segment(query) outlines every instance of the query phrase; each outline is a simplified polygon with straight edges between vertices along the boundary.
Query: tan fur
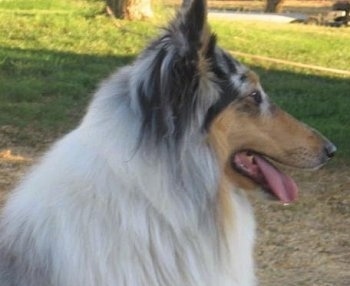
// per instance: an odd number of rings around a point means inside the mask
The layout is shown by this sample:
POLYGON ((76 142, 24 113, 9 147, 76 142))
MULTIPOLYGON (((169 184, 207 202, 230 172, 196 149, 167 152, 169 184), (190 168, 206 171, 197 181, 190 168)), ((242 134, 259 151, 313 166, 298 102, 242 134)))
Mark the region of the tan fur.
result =
POLYGON ((230 231, 233 227, 232 220, 234 216, 234 210, 231 201, 230 194, 232 187, 232 181, 237 187, 252 188, 252 184, 243 177, 235 172, 233 172, 229 161, 232 147, 229 145, 229 141, 227 139, 227 135, 233 127, 234 123, 230 121, 229 116, 226 116, 226 113, 221 113, 216 119, 213 124, 209 134, 209 143, 215 150, 220 168, 220 180, 217 200, 218 202, 218 219, 225 238, 227 235, 227 231, 230 231))
MULTIPOLYGON (((256 152, 283 164, 300 168, 310 168, 321 163, 325 139, 318 133, 304 124, 298 121, 275 105, 271 104, 267 114, 262 114, 258 107, 248 95, 235 101, 219 114, 212 123, 209 134, 209 142, 216 152, 220 168, 221 175, 218 199, 219 220, 224 228, 230 227, 234 208, 230 205, 229 194, 233 185, 238 188, 248 190, 257 188, 256 184, 248 178, 239 173, 231 167, 231 162, 233 154, 240 151, 249 150, 256 152)), ((249 73, 249 79, 256 82, 258 79, 254 73, 249 73)))
POLYGON ((258 75, 254 72, 250 70, 249 70, 246 75, 247 75, 248 81, 250 81, 250 83, 254 86, 258 85, 259 83, 259 79, 258 75))
POLYGON ((208 60, 203 56, 207 53, 208 45, 210 40, 211 32, 210 27, 207 23, 204 27, 201 40, 202 44, 202 46, 200 50, 198 52, 199 56, 198 69, 201 76, 205 78, 208 76, 209 65, 208 60))
POLYGON ((229 237, 228 232, 232 231, 232 230, 234 226, 233 222, 234 214, 234 209, 231 202, 231 185, 230 183, 225 176, 222 176, 220 182, 219 189, 217 197, 217 208, 218 220, 220 228, 224 238, 225 238, 229 237))

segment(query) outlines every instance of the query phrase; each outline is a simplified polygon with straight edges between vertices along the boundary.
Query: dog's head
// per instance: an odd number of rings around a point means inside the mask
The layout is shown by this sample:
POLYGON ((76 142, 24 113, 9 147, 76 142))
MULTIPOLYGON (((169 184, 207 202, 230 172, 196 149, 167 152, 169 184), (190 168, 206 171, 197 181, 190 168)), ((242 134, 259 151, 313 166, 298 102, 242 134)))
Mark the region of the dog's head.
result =
POLYGON ((155 144, 175 142, 175 146, 200 133, 216 154, 222 172, 237 187, 248 189, 255 188, 259 185, 268 190, 283 202, 290 202, 297 198, 297 188, 293 180, 271 164, 270 160, 298 168, 316 168, 324 164, 335 153, 335 146, 314 130, 290 116, 273 103, 264 91, 256 74, 240 63, 217 45, 216 35, 212 34, 208 25, 206 4, 204 0, 192 0, 184 4, 175 21, 166 29, 164 34, 150 45, 138 60, 138 70, 139 76, 135 83, 136 92, 143 121, 144 137, 152 139, 155 144))

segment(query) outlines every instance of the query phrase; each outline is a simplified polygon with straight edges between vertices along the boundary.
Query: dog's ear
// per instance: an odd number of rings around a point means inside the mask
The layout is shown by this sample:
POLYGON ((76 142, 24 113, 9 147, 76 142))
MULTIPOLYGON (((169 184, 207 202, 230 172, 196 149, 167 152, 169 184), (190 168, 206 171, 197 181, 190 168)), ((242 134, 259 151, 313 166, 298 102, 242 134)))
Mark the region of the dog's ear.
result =
MULTIPOLYGON (((211 97, 201 96, 200 83, 207 78, 203 76, 209 69, 210 59, 214 53, 216 40, 215 35, 211 35, 207 19, 207 7, 206 0, 185 0, 176 18, 169 26, 161 37, 154 41, 140 60, 147 56, 153 60, 146 62, 150 64, 145 72, 139 73, 142 77, 137 87, 137 93, 140 99, 142 111, 144 117, 143 128, 151 135, 147 138, 156 142, 164 142, 164 140, 181 139, 189 127, 193 127, 194 116, 198 126, 203 124, 198 114, 206 112, 198 109, 206 109, 212 101, 211 97)), ((142 140, 148 140, 145 135, 142 140)))
POLYGON ((190 47, 200 48, 207 43, 210 32, 207 22, 207 5, 206 0, 183 0, 182 7, 180 13, 175 23, 176 28, 181 32, 183 38, 190 47))

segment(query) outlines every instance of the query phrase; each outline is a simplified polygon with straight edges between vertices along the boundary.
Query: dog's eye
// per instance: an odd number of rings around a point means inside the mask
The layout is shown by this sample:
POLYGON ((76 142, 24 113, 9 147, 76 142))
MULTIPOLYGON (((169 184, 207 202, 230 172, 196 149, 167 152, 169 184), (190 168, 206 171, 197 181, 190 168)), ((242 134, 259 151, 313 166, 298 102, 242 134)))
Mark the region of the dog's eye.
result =
POLYGON ((262 95, 260 91, 257 90, 253 92, 250 95, 250 97, 252 97, 256 104, 260 104, 262 101, 262 95))

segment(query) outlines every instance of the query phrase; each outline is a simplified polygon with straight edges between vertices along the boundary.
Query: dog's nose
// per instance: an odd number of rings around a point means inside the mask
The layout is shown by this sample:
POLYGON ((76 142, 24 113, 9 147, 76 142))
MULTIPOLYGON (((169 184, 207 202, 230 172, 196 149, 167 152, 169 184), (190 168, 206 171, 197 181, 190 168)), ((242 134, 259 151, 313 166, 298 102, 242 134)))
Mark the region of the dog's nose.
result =
POLYGON ((335 154, 337 149, 335 145, 330 142, 328 142, 325 147, 325 149, 324 149, 326 154, 328 158, 332 158, 335 154))

